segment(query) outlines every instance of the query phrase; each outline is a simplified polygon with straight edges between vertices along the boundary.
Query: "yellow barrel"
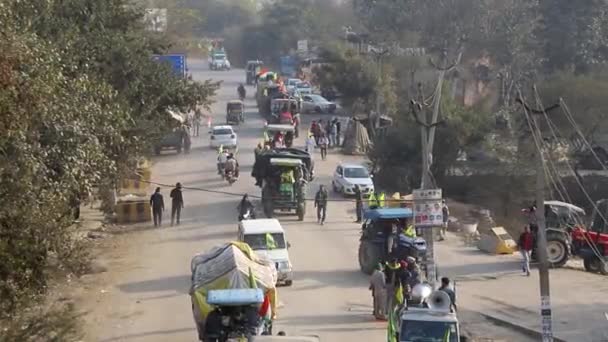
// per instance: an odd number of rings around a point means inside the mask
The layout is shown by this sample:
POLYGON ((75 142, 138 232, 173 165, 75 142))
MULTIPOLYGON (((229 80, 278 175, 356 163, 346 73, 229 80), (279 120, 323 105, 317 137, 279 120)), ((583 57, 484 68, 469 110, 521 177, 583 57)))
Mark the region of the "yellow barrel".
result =
POLYGON ((117 223, 132 223, 147 222, 151 221, 151 208, 149 202, 146 197, 140 197, 133 200, 119 200, 116 205, 115 209, 117 221, 117 223))

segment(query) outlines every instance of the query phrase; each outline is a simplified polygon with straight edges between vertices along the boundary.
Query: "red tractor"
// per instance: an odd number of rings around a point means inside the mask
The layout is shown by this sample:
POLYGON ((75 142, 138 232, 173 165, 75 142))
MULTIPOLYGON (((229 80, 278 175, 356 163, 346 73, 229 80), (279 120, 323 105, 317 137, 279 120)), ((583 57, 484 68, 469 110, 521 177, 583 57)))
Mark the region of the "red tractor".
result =
MULTIPOLYGON (((557 201, 545 201, 545 213, 547 244, 547 255, 549 263, 552 267, 562 267, 571 256, 578 256, 584 260, 584 266, 587 271, 608 275, 608 264, 604 263, 608 260, 608 223, 604 220, 608 218, 608 200, 601 200, 596 203, 597 210, 594 210, 589 228, 585 228, 583 221, 586 212, 581 208, 568 203, 557 201)), ((532 253, 532 259, 536 260, 536 248, 532 253)), ((532 225, 532 233, 537 234, 537 228, 532 225)), ((521 210, 529 215, 532 211, 529 209, 521 210)))
POLYGON ((604 275, 608 275, 608 243, 608 224, 606 220, 608 217, 608 200, 604 199, 596 202, 596 208, 593 212, 590 225, 588 229, 584 229, 580 227, 574 228, 571 233, 572 241, 572 254, 581 257, 584 261, 585 270, 589 272, 600 273, 604 275))

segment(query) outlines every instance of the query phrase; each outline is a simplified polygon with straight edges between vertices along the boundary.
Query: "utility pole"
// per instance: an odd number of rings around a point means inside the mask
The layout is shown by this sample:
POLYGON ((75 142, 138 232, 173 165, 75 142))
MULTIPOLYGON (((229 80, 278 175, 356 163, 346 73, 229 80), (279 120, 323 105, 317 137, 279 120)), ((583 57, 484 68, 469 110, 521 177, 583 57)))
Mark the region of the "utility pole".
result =
MULTIPOLYGON (((377 120, 379 120, 381 109, 381 104, 382 100, 380 90, 379 88, 375 100, 375 110, 376 114, 373 119, 370 112, 368 118, 370 122, 370 127, 372 127, 372 138, 375 138, 375 132, 377 124, 377 120)), ((383 67, 382 60, 391 50, 383 48, 376 51, 376 49, 372 50, 372 52, 376 58, 377 68, 377 75, 378 85, 382 84, 382 71, 383 67)))
MULTIPOLYGON (((431 173, 432 157, 435 133, 435 128, 444 122, 438 121, 444 80, 446 74, 458 65, 462 56, 462 52, 460 52, 456 60, 452 65, 448 66, 447 55, 447 49, 444 49, 441 57, 441 66, 437 66, 431 59, 429 63, 439 71, 438 80, 433 101, 433 108, 432 117, 430 123, 428 121, 428 116, 425 109, 424 96, 419 86, 419 102, 411 100, 413 118, 421 128, 422 169, 421 180, 421 190, 427 190, 433 188, 431 173)), ((423 237, 427 244, 426 255, 427 280, 434 288, 437 277, 434 253, 435 232, 437 227, 423 228, 423 237)))
POLYGON ((516 101, 523 106, 526 117, 531 116, 530 120, 534 121, 534 125, 530 122, 532 137, 537 145, 538 151, 538 158, 536 168, 536 207, 535 212, 537 228, 537 253, 539 260, 539 277, 540 287, 542 342, 553 342, 552 323, 552 317, 550 295, 549 265, 547 255, 547 244, 545 214, 544 206, 545 194, 545 165, 540 127, 539 115, 544 115, 559 107, 559 104, 554 105, 540 110, 531 109, 520 96, 516 101))

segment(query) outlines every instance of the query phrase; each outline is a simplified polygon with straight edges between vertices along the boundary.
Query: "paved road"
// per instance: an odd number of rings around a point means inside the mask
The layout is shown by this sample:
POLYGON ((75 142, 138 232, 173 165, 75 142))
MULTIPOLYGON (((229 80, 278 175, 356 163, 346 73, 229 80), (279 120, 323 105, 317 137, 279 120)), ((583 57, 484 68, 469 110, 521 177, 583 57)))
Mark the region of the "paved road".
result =
MULTIPOLYGON (((236 208, 239 197, 191 190, 183 192, 186 206, 181 226, 153 229, 148 226, 120 236, 111 242, 104 252, 103 261, 110 271, 89 279, 81 304, 88 312, 87 341, 194 341, 196 336, 187 292, 189 287, 189 263, 193 255, 236 237, 236 208)), ((305 222, 297 222, 293 216, 280 218, 292 247, 289 252, 296 272, 293 287, 279 289, 280 306, 277 329, 286 331, 290 334, 317 334, 325 341, 382 341, 385 337, 385 323, 375 322, 371 316, 370 296, 367 290, 368 278, 359 272, 357 261, 359 226, 354 223, 352 204, 344 202, 332 202, 329 208, 329 216, 326 226, 318 226, 310 202, 305 222)), ((243 169, 241 179, 230 187, 215 174, 215 152, 209 149, 207 131, 199 138, 193 138, 193 150, 187 155, 165 154, 154 160, 153 181, 165 184, 180 182, 186 186, 227 192, 260 194, 249 174, 253 161, 253 148, 262 136, 263 121, 258 117, 253 100, 247 100, 247 122, 238 129, 240 150, 239 161, 243 169)), ((512 270, 516 268, 511 259, 498 261, 455 244, 439 248, 439 259, 447 261, 442 272, 453 276, 494 271, 496 267, 512 270)), ((214 120, 222 122, 225 111, 225 102, 235 97, 237 84, 244 79, 244 72, 237 70, 226 72, 209 72, 201 62, 190 66, 194 77, 198 79, 211 78, 224 81, 214 108, 214 120)), ((323 162, 317 157, 315 181, 309 189, 311 198, 319 184, 329 184, 330 175, 338 160, 355 160, 355 158, 330 154, 328 160, 323 162)), ((169 187, 162 190, 168 202, 169 187)), ((474 324, 487 326, 476 319, 474 324)), ((303 144, 301 138, 295 143, 303 144)), ((523 337, 515 340, 527 341, 523 337)))

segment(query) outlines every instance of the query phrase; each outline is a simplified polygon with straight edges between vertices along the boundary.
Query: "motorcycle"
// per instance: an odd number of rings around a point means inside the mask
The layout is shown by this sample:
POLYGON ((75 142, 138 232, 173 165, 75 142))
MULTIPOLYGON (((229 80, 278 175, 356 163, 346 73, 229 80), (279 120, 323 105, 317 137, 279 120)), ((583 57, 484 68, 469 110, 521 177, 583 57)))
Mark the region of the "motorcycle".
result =
POLYGON ((231 185, 238 179, 235 174, 234 171, 226 171, 225 174, 225 178, 228 182, 230 186, 231 185))
POLYGON ((252 207, 249 207, 245 212, 245 213, 239 215, 239 221, 254 219, 256 219, 255 214, 255 213, 252 207))
POLYGON ((246 90, 243 88, 238 88, 237 91, 240 101, 244 101, 246 97, 246 90))

